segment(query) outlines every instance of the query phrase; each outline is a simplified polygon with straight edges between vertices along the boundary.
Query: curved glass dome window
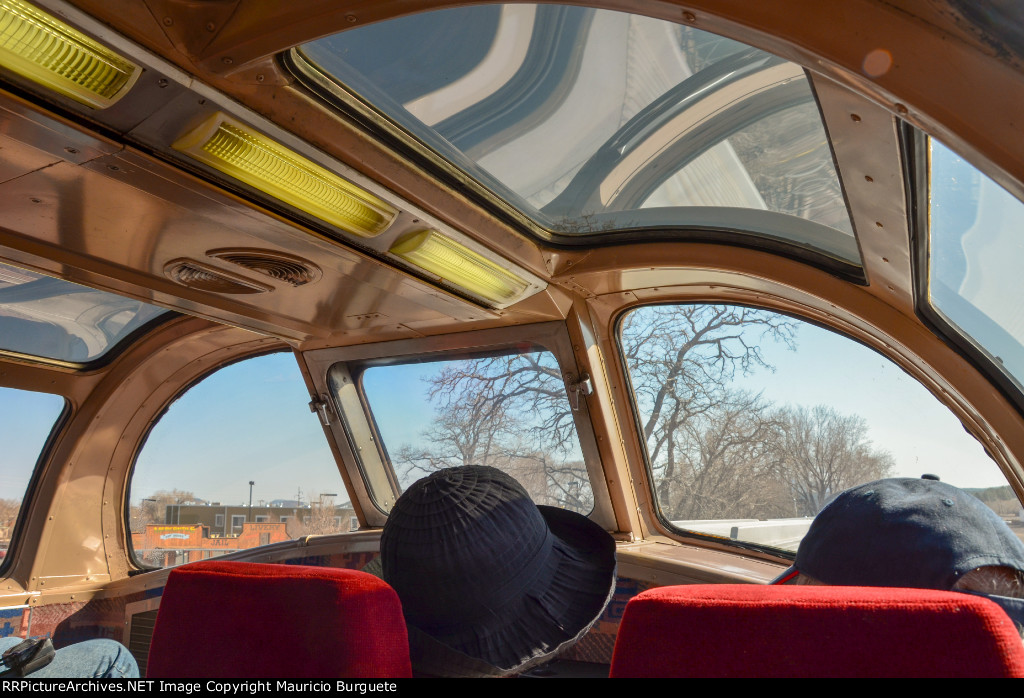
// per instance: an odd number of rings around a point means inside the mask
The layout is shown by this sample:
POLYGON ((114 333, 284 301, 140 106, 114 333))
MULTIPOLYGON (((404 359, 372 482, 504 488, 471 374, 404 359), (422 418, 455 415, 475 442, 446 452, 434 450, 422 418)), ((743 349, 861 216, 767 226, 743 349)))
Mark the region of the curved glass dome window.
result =
POLYGON ((429 12, 358 28, 302 45, 290 54, 301 78, 330 98, 369 105, 553 235, 561 238, 642 229, 691 229, 756 235, 795 244, 856 265, 860 258, 828 140, 810 82, 801 67, 745 45, 674 23, 610 11, 549 5, 489 5, 429 12))
POLYGON ((165 309, 128 298, 82 286, 0 263, 0 352, 9 352, 43 359, 76 364, 84 364, 101 358, 133 332, 158 316, 170 312, 165 309))

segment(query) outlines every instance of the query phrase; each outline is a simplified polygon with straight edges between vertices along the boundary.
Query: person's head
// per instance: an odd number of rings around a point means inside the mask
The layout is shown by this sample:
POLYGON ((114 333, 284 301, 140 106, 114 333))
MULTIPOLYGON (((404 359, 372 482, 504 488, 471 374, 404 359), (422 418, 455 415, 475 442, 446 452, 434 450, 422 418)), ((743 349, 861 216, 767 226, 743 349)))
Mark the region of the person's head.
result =
POLYGON ((818 514, 799 546, 794 565, 774 582, 779 583, 904 587, 955 590, 985 595, 1000 605, 1019 626, 1024 624, 1024 544, 997 514, 978 499, 960 489, 933 479, 894 478, 868 483, 842 492, 818 514))
POLYGON ((535 505, 523 487, 512 477, 492 467, 466 466, 438 471, 414 483, 401 495, 390 513, 381 538, 381 575, 399 594, 408 626, 413 669, 425 674, 467 676, 500 676, 519 672, 548 659, 577 640, 597 621, 615 587, 615 542, 605 530, 582 515, 556 508, 535 505))

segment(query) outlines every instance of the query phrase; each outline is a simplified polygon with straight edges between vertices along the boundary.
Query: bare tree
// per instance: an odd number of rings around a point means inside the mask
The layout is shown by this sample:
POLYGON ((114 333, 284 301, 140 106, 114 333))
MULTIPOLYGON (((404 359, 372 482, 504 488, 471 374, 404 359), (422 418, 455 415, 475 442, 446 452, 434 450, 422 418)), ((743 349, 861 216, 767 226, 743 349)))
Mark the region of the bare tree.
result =
POLYGON ((9 545, 11 535, 21 507, 21 500, 17 499, 0 499, 0 550, 5 550, 9 545))
POLYGON ((459 362, 458 367, 448 367, 431 380, 430 398, 437 406, 437 412, 429 430, 423 434, 423 440, 415 446, 403 445, 398 452, 400 482, 406 485, 421 476, 442 468, 474 464, 488 464, 504 451, 500 446, 518 427, 508 409, 510 403, 501 395, 495 396, 476 390, 478 383, 487 383, 489 366, 479 366, 475 361, 459 362))
POLYGON ((563 506, 587 513, 592 507, 593 499, 585 466, 579 453, 573 418, 560 369, 549 352, 526 351, 521 353, 480 358, 450 363, 429 379, 429 396, 435 410, 435 419, 416 445, 405 444, 397 450, 395 460, 401 484, 408 486, 415 478, 441 468, 465 465, 488 465, 502 469, 520 481, 537 503, 563 506))
POLYGON ((13 526, 21 507, 21 500, 17 499, 0 499, 0 525, 13 526))
MULTIPOLYGON (((761 396, 733 389, 734 379, 758 369, 773 370, 762 349, 772 341, 794 348, 797 323, 782 314, 739 306, 696 304, 641 307, 625 316, 621 325, 621 345, 635 396, 639 426, 645 439, 657 503, 668 519, 771 518, 815 513, 828 496, 854 484, 886 475, 892 469, 891 455, 872 449, 863 418, 842 415, 824 407, 780 410, 761 396)), ((573 419, 562 376, 552 357, 539 351, 449 363, 430 380, 430 398, 437 412, 433 423, 418 445, 400 448, 397 461, 403 480, 444 467, 472 464, 493 465, 515 475, 539 503, 553 503, 588 511, 593 502, 586 471, 580 457, 569 457, 575 441, 573 419)))
POLYGON ((193 492, 174 489, 170 491, 160 490, 139 500, 139 504, 130 506, 130 527, 132 532, 144 532, 148 524, 159 524, 168 523, 165 519, 167 506, 171 505, 196 502, 200 502, 193 492))
MULTIPOLYGON (((694 304, 651 306, 639 309, 624 317, 621 327, 621 345, 629 371, 659 502, 666 515, 676 516, 680 506, 689 511, 692 505, 680 505, 679 488, 688 486, 694 467, 691 460, 688 473, 683 472, 680 456, 703 438, 695 431, 726 419, 730 423, 728 404, 737 398, 729 396, 728 385, 737 374, 745 374, 758 367, 771 369, 763 354, 761 344, 772 340, 793 347, 796 324, 783 315, 741 306, 694 304)), ((700 467, 711 468, 724 462, 719 458, 700 467)), ((735 499, 741 492, 734 492, 729 498, 735 499)))
POLYGON ((784 427, 779 445, 779 457, 782 475, 790 487, 799 515, 814 516, 836 494, 857 484, 887 477, 894 467, 893 457, 888 452, 874 449, 867 435, 868 430, 864 418, 854 415, 843 415, 823 404, 809 409, 804 407, 786 408, 778 413, 784 427))
POLYGON ((298 538, 310 535, 319 535, 343 532, 348 530, 347 521, 341 521, 335 502, 335 495, 322 494, 316 499, 310 498, 309 514, 289 519, 286 523, 286 533, 293 538, 298 538))
POLYGON ((676 464, 677 469, 672 478, 661 482, 660 498, 663 514, 671 519, 762 518, 782 516, 788 512, 778 486, 777 447, 783 426, 771 406, 757 395, 726 391, 715 405, 681 423, 675 428, 667 450, 667 460, 676 464))
MULTIPOLYGON (((662 507, 667 510, 724 511, 710 502, 738 502, 739 494, 725 490, 726 472, 737 473, 739 465, 727 461, 741 451, 739 443, 721 444, 718 451, 697 456, 697 444, 713 435, 697 433, 699 429, 713 429, 717 423, 739 425, 739 404, 757 405, 744 424, 752 440, 768 429, 761 416, 765 406, 753 398, 728 395, 727 384, 736 374, 767 366, 760 345, 768 340, 792 344, 795 324, 783 315, 737 306, 698 305, 644 307, 626 316, 622 326, 622 345, 632 378, 662 507), (702 487, 686 497, 686 486, 702 487)), ((585 467, 578 454, 573 416, 561 372, 550 353, 528 351, 519 353, 451 363, 430 380, 430 398, 436 409, 436 418, 417 446, 405 445, 396 452, 400 481, 407 485, 415 477, 443 467, 470 464, 494 465, 514 474, 540 503, 549 502, 588 511, 593 502, 585 467)), ((750 484, 737 483, 733 490, 741 490, 750 484)), ((746 450, 762 448, 751 441, 746 450)))

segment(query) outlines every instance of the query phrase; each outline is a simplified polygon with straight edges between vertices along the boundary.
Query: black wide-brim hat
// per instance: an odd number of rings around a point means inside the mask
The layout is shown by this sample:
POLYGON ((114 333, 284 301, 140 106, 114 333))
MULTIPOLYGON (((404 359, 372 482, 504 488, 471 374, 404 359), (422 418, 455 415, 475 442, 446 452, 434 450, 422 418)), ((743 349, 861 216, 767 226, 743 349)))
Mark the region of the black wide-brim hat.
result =
POLYGON ((606 531, 586 517, 567 510, 535 505, 517 480, 494 467, 466 466, 439 471, 412 484, 393 506, 381 537, 381 562, 384 579, 399 593, 408 626, 413 666, 418 672, 446 676, 502 676, 517 673, 545 661, 575 642, 597 621, 615 588, 615 543, 606 531))

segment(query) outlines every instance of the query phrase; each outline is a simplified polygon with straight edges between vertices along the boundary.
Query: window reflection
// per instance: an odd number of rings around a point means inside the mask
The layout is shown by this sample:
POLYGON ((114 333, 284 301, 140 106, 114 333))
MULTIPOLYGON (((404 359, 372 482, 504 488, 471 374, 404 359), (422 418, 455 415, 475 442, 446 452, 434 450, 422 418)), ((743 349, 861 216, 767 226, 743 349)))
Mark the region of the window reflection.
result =
POLYGON ((1019 387, 1024 386, 1024 308, 1019 301, 1024 295, 1024 277, 1020 272, 1024 251, 1024 205, 994 182, 940 143, 932 140, 930 146, 929 250, 928 284, 929 300, 942 316, 989 356, 998 368, 1013 379, 1019 387))

